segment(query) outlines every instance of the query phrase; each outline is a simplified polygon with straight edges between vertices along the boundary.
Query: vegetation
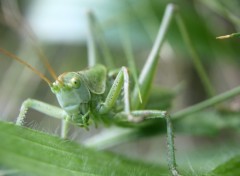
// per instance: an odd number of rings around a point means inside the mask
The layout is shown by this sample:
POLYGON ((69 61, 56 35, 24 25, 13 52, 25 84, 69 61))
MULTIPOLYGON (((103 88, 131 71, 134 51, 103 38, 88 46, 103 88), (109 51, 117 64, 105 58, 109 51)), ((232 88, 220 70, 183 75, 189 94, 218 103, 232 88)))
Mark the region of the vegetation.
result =
MULTIPOLYGON (((198 0, 190 1, 176 1, 181 19, 177 16, 173 18, 166 35, 164 44, 160 52, 161 59, 157 66, 156 74, 146 107, 150 109, 166 110, 172 115, 174 128, 176 155, 178 167, 182 175, 205 175, 209 176, 220 175, 239 175, 240 151, 239 142, 240 112, 239 61, 238 57, 240 49, 239 38, 239 1, 210 0, 198 0), (220 37, 220 41, 216 37, 232 34, 233 38, 220 37)), ((93 124, 88 131, 81 128, 72 127, 69 140, 59 139, 59 120, 51 119, 33 111, 27 114, 27 127, 20 127, 8 122, 15 122, 22 102, 29 97, 57 105, 56 99, 46 85, 42 83, 38 77, 12 60, 1 55, 0 64, 0 140, 0 175, 116 175, 169 175, 167 164, 166 135, 166 127, 163 120, 156 120, 134 125, 126 128, 117 128, 107 125, 98 124, 96 129, 93 124)), ((102 38, 97 38, 102 52, 98 55, 109 69, 118 68, 124 65, 130 67, 132 63, 128 63, 128 59, 133 56, 136 64, 138 75, 149 53, 156 36, 166 5, 175 2, 166 0, 160 2, 156 0, 146 1, 127 0, 119 2, 112 2, 104 1, 89 6, 95 13, 102 28, 95 31, 100 33, 104 32, 106 44, 102 38)), ((63 41, 60 27, 55 23, 54 31, 51 38, 39 38, 38 43, 24 19, 32 20, 37 11, 36 6, 42 7, 38 4, 31 4, 26 1, 19 1, 16 5, 1 0, 0 32, 1 40, 0 47, 8 50, 22 58, 27 62, 44 73, 43 65, 37 57, 43 53, 38 49, 40 44, 55 71, 60 74, 67 71, 77 71, 87 67, 87 55, 86 42, 81 40, 70 40, 71 31, 63 41)), ((47 15, 51 4, 43 7, 47 15)), ((55 10, 51 9, 51 16, 57 15, 55 10)), ((55 7, 62 7, 60 2, 56 2, 55 7)), ((79 7, 83 6, 88 3, 83 2, 79 7)), ((72 11, 74 6, 68 6, 72 11)), ((44 25, 48 26, 45 20, 44 25)))

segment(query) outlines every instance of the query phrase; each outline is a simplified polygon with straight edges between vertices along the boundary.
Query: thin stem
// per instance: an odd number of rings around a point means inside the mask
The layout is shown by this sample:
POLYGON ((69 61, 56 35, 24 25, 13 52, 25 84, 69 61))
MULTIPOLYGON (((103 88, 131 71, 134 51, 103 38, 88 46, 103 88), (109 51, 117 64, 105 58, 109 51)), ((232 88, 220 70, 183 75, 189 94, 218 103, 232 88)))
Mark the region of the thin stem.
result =
POLYGON ((207 93, 209 97, 211 97, 215 95, 215 91, 211 83, 203 66, 201 60, 194 47, 189 36, 185 25, 182 19, 182 18, 178 12, 176 15, 176 20, 183 38, 184 41, 190 53, 192 60, 193 58, 193 63, 195 67, 202 82, 206 92, 207 93))
POLYGON ((216 96, 204 101, 197 104, 189 107, 173 114, 172 117, 172 119, 178 119, 185 116, 198 112, 202 110, 210 107, 219 103, 223 102, 240 94, 240 86, 231 90, 216 96))

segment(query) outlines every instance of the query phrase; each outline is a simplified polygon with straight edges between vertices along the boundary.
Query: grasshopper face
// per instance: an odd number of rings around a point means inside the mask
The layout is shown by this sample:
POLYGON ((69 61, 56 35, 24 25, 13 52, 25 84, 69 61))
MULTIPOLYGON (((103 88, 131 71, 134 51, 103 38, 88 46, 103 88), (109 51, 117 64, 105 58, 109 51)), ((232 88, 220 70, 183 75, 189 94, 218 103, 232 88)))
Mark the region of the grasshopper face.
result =
POLYGON ((90 109, 90 103, 92 100, 92 94, 99 95, 104 93, 106 85, 107 72, 105 67, 101 65, 97 65, 92 68, 77 72, 67 72, 62 74, 58 77, 54 83, 50 84, 51 90, 55 94, 60 105, 62 109, 64 109, 68 116, 66 120, 68 120, 79 126, 87 126, 89 117, 90 109))
POLYGON ((88 88, 85 84, 81 77, 81 75, 76 72, 68 72, 60 75, 56 81, 52 84, 51 89, 56 96, 58 101, 60 105, 67 113, 70 117, 70 120, 76 122, 77 120, 80 124, 82 120, 81 117, 83 116, 87 113, 89 109, 89 105, 88 103, 92 97, 88 88))

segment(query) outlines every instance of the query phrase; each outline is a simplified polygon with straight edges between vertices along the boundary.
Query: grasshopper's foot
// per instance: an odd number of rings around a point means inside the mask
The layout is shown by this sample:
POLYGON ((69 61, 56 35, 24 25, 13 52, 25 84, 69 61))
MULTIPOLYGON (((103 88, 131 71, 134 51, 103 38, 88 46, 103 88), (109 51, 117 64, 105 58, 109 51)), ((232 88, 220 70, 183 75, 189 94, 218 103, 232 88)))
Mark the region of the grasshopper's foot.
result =
POLYGON ((23 126, 25 117, 26 117, 26 114, 28 109, 29 103, 29 102, 32 100, 29 99, 25 100, 22 104, 21 109, 20 107, 20 112, 17 118, 16 125, 21 126, 23 126))

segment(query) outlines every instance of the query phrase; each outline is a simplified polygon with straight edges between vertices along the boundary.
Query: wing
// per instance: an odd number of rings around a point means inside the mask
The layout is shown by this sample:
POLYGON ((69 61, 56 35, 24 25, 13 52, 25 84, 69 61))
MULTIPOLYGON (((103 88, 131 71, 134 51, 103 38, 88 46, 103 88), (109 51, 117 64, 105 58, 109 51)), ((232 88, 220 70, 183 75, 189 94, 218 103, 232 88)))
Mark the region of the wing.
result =
POLYGON ((97 65, 89 69, 78 72, 78 74, 80 74, 84 82, 91 92, 97 94, 101 94, 105 92, 106 86, 106 82, 107 72, 106 67, 105 67, 102 65, 97 65))

